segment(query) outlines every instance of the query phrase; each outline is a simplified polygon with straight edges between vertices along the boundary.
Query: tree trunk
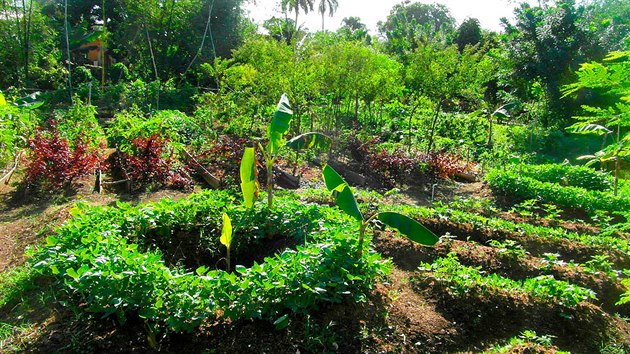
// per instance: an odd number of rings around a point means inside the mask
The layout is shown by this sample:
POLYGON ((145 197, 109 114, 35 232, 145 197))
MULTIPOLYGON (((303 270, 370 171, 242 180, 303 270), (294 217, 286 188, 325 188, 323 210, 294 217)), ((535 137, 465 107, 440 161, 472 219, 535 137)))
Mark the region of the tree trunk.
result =
POLYGON ((490 115, 489 120, 489 129, 487 145, 489 147, 493 146, 492 145, 492 137, 493 123, 493 119, 492 115, 490 115))
POLYGON ((70 96, 70 101, 73 105, 73 98, 72 77, 71 70, 72 70, 70 50, 69 43, 69 35, 68 12, 68 0, 65 0, 64 5, 64 14, 65 34, 65 38, 67 50, 68 70, 68 84, 70 96))
POLYGON ((440 111, 441 111, 442 102, 441 100, 436 109, 436 110, 431 126, 430 130, 429 141, 427 149, 427 153, 430 153, 433 147, 434 134, 435 130, 435 126, 436 126, 440 111))
POLYGON ((415 103, 410 113, 408 124, 408 151, 411 151, 412 139, 411 134, 412 136, 412 120, 414 116, 416 108, 417 110, 418 105, 416 104, 415 103))
POLYGON ((324 22, 325 20, 325 12, 322 12, 322 32, 326 31, 325 30, 324 22))

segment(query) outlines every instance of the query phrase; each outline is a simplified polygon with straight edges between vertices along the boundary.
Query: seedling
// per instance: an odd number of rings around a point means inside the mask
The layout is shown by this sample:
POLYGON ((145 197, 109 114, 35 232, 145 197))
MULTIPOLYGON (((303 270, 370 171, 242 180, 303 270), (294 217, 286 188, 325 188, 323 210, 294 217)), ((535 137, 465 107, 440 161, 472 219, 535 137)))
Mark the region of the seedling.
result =
POLYGON ((379 220, 383 223, 398 231, 411 240, 420 244, 428 246, 432 246, 439 240, 437 236, 417 221, 405 215, 394 212, 384 212, 376 213, 366 220, 359 209, 355 196, 346 181, 331 167, 326 165, 323 170, 323 177, 328 190, 335 196, 336 203, 340 209, 350 216, 356 219, 360 224, 360 229, 358 251, 358 258, 362 256, 364 236, 368 225, 375 219, 379 220))
POLYGON ((226 259, 227 265, 228 272, 231 268, 231 246, 233 238, 232 237, 232 230, 233 232, 231 221, 228 215, 225 212, 222 216, 223 223, 221 235, 220 240, 221 244, 225 245, 227 249, 227 257, 226 259))
MULTIPOLYGON (((273 167, 277 159, 280 148, 285 142, 284 134, 288 131, 293 115, 288 98, 283 94, 280 99, 270 125, 267 130, 268 145, 264 148, 259 140, 256 144, 263 155, 267 172, 268 206, 270 210, 273 205, 273 167)), ((246 148, 241 164, 241 186, 245 200, 245 204, 247 208, 251 207, 257 198, 260 187, 257 181, 256 163, 255 154, 255 148, 246 148)), ((292 139, 285 144, 299 153, 299 150, 307 148, 330 148, 331 143, 331 139, 325 135, 318 133, 306 133, 292 139)))

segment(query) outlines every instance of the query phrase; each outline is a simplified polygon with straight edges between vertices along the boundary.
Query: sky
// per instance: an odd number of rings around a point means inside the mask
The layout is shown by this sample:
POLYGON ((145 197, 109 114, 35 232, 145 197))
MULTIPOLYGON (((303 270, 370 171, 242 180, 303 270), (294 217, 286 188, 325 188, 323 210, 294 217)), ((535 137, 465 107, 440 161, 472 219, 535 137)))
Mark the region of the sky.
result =
MULTIPOLYGON (((500 18, 505 17, 511 19, 513 10, 517 1, 510 0, 415 0, 424 3, 433 3, 437 2, 446 5, 459 25, 468 17, 477 18, 483 28, 499 32, 502 28, 500 24, 500 18)), ((351 16, 357 16, 366 24, 372 34, 376 34, 377 22, 384 21, 394 5, 402 2, 402 0, 338 0, 339 7, 333 17, 325 16, 325 30, 335 30, 340 27, 343 18, 351 16)), ((259 24, 273 16, 282 16, 279 7, 280 0, 255 0, 255 4, 251 3, 245 6, 249 13, 249 17, 259 24)), ((301 12, 298 18, 299 24, 305 26, 311 31, 321 30, 321 17, 316 8, 314 12, 305 15, 301 12)), ((320 0, 315 0, 316 7, 320 0)), ((290 14, 290 19, 295 15, 290 14)))

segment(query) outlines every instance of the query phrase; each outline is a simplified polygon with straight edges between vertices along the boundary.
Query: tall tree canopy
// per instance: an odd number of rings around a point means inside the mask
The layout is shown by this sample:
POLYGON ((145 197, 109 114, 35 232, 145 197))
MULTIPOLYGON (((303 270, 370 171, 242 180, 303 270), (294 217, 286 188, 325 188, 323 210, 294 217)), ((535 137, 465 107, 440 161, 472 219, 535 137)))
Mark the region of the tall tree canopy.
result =
POLYGON ((561 101, 560 87, 570 82, 573 72, 577 69, 579 64, 591 59, 601 59, 604 53, 598 42, 595 29, 585 20, 585 7, 576 5, 573 0, 557 0, 554 6, 532 7, 527 3, 523 3, 515 10, 516 22, 513 26, 505 21, 506 40, 506 48, 510 61, 513 82, 519 82, 520 96, 526 100, 531 82, 538 81, 543 85, 549 112, 546 116, 552 119, 542 123, 551 124, 566 121, 572 114, 571 110, 561 101))
POLYGON ((432 42, 447 43, 447 37, 455 30, 455 20, 451 15, 449 10, 445 5, 439 4, 426 4, 417 2, 412 4, 406 3, 398 4, 393 7, 385 22, 379 22, 379 30, 386 40, 386 47, 389 51, 400 55, 411 52, 420 46, 432 42))

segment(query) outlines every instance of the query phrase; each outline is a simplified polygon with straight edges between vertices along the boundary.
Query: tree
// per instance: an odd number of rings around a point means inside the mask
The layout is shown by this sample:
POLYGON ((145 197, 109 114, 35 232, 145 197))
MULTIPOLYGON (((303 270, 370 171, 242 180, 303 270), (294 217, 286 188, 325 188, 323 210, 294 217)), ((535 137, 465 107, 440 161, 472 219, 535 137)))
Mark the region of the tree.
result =
POLYGON ((475 18, 467 18, 459 27, 454 41, 457 45, 460 52, 462 52, 467 45, 474 46, 482 42, 482 33, 479 21, 475 18))
POLYGON ((590 159, 590 163, 597 162, 613 162, 615 179, 614 194, 617 195, 619 173, 620 173, 620 160, 630 156, 630 133, 621 131, 630 127, 630 51, 624 52, 614 52, 608 55, 602 63, 594 62, 582 64, 577 74, 578 78, 577 82, 567 85, 563 87, 564 97, 588 90, 601 97, 597 105, 586 105, 582 107, 586 115, 574 117, 578 122, 569 127, 570 130, 577 133, 596 134, 606 136, 613 135, 613 143, 594 154, 581 157, 583 159, 590 159))
POLYGON ((264 21, 263 26, 268 32, 271 37, 279 41, 284 41, 288 44, 292 43, 294 39, 297 40, 298 35, 303 35, 303 32, 301 28, 297 27, 292 19, 284 18, 273 17, 269 19, 264 21))
POLYGON ((531 82, 538 81, 543 85, 548 112, 542 123, 546 125, 562 123, 572 115, 573 108, 562 102, 560 90, 561 86, 570 82, 573 73, 580 63, 593 59, 600 59, 603 55, 602 49, 598 44, 595 31, 591 28, 584 15, 585 10, 584 6, 576 6, 573 0, 557 0, 554 6, 532 7, 527 3, 523 3, 515 10, 516 22, 515 26, 505 23, 506 39, 506 47, 510 61, 512 81, 520 89, 519 98, 526 102, 531 82))
POLYGON ((365 42, 370 45, 371 41, 371 37, 369 35, 367 27, 364 23, 362 23, 360 17, 347 17, 342 20, 342 26, 338 29, 337 33, 343 37, 347 40, 352 41, 360 41, 365 42))
POLYGON ((325 15, 328 10, 328 12, 330 17, 334 16, 333 15, 336 11, 338 7, 338 1, 336 0, 319 0, 318 11, 321 14, 322 18, 322 31, 326 30, 325 29, 324 24, 325 15))
POLYGON ((491 78, 492 64, 486 56, 482 53, 467 49, 462 53, 454 46, 443 49, 434 44, 419 48, 410 56, 410 63, 406 68, 405 79, 408 92, 408 101, 412 107, 409 119, 409 128, 410 130, 413 116, 423 97, 430 100, 434 106, 434 114, 428 130, 427 143, 427 151, 431 153, 436 126, 442 110, 456 102, 468 101, 478 103, 482 100, 485 89, 485 85, 491 78))
POLYGON ((412 4, 406 3, 395 5, 392 9, 385 22, 379 22, 379 31, 386 39, 386 48, 391 52, 400 55, 412 52, 421 45, 425 45, 431 42, 437 42, 443 44, 447 43, 447 37, 454 31, 455 25, 455 20, 451 15, 449 10, 446 6, 439 4, 426 4, 417 2, 412 4))
POLYGON ((307 13, 314 10, 314 0, 281 0, 281 6, 282 10, 286 13, 291 8, 295 13, 295 33, 298 29, 298 17, 301 8, 305 14, 309 14, 307 13))

